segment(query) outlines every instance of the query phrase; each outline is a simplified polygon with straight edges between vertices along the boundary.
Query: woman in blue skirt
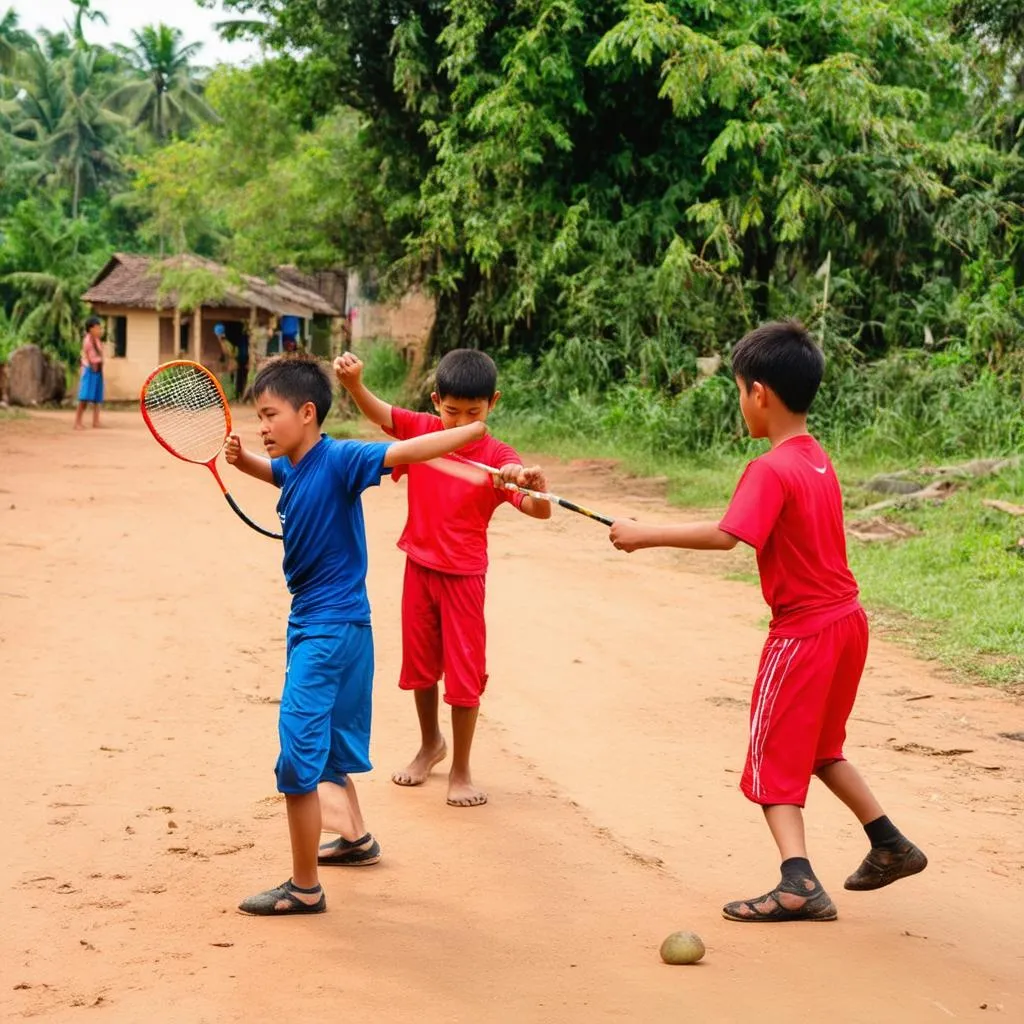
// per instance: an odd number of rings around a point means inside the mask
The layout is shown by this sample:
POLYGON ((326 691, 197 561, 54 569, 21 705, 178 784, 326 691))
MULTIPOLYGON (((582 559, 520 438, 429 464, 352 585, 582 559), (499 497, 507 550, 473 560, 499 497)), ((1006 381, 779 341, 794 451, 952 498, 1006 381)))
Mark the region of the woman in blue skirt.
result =
POLYGON ((83 418, 87 404, 93 403, 93 414, 92 425, 95 429, 100 426, 99 417, 101 404, 104 397, 102 336, 103 328, 101 319, 92 315, 85 321, 85 333, 82 344, 81 364, 81 377, 79 389, 77 411, 74 425, 76 429, 84 429, 83 418))

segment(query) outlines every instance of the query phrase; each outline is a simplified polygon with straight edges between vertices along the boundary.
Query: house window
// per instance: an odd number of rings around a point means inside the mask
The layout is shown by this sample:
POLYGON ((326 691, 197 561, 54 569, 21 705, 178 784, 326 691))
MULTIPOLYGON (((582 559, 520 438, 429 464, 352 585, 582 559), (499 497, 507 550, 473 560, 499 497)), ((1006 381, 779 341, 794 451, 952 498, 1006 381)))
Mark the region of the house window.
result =
POLYGON ((127 351, 127 318, 124 316, 115 316, 110 318, 110 327, 111 337, 114 347, 114 358, 125 358, 127 351))

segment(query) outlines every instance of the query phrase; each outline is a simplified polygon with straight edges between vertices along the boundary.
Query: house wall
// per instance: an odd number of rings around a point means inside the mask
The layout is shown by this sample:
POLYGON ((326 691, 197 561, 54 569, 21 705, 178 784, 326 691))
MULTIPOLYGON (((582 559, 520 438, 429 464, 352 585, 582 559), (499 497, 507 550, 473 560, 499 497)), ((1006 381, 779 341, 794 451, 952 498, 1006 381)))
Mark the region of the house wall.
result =
POLYGON ((398 303, 386 304, 370 300, 366 295, 357 272, 350 273, 346 312, 349 318, 352 341, 357 341, 375 338, 385 338, 393 341, 401 348, 413 352, 421 350, 427 341, 435 319, 435 305, 433 300, 419 291, 410 291, 398 303))
POLYGON ((122 359, 114 356, 113 331, 108 328, 104 345, 105 356, 104 379, 105 398, 112 401, 137 400, 142 384, 151 371, 162 361, 160 347, 160 314, 154 311, 102 306, 95 309, 97 315, 104 317, 125 316, 127 323, 126 354, 122 359))
MULTIPOLYGON (((178 358, 194 358, 195 350, 191 335, 195 325, 194 313, 181 313, 180 324, 188 328, 188 348, 182 351, 175 339, 173 310, 140 310, 98 304, 94 309, 96 315, 109 319, 118 316, 126 317, 126 355, 120 358, 115 356, 112 327, 108 324, 104 346, 105 356, 104 378, 105 398, 111 401, 137 401, 142 384, 148 376, 159 364, 178 358)), ((229 367, 213 329, 218 321, 236 320, 248 324, 251 311, 242 309, 203 309, 201 324, 202 353, 200 360, 218 376, 226 375, 229 367)), ((267 315, 261 311, 257 317, 257 321, 265 321, 267 315)))

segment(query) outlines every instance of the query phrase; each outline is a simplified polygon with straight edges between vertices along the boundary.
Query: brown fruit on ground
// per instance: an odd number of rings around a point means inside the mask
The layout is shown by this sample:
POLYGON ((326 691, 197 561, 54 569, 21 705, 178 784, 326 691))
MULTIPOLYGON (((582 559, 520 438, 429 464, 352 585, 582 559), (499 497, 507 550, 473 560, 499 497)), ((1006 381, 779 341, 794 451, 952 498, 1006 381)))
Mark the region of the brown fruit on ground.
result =
POLYGON ((687 931, 679 931, 668 936, 660 946, 660 956, 665 963, 674 965, 683 964, 694 964, 701 960, 705 954, 705 947, 700 937, 695 933, 687 931))

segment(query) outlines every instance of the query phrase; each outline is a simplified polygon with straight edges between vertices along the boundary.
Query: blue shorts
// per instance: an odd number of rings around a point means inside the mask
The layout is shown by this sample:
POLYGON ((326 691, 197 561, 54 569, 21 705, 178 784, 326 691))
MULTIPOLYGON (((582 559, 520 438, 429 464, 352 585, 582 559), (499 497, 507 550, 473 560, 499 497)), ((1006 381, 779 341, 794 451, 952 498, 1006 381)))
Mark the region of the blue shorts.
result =
POLYGON ((102 403, 104 399, 104 383, 102 370, 98 371, 91 368, 82 369, 78 397, 79 402, 102 403))
POLYGON ((374 660, 371 626, 352 624, 322 624, 303 627, 289 624, 287 636, 287 665, 279 718, 280 753, 276 767, 277 787, 280 793, 297 795, 315 791, 319 782, 328 781, 344 785, 348 774, 370 771, 369 748, 374 660))

